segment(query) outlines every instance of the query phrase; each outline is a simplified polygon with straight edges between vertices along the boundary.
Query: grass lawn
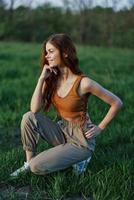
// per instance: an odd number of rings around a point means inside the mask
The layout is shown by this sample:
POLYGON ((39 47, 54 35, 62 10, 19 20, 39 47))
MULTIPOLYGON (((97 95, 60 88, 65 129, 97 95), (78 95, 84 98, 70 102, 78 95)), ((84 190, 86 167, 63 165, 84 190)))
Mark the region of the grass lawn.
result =
MULTIPOLYGON (((38 200, 51 199, 56 200, 65 199, 71 197, 78 197, 82 199, 99 200, 132 200, 134 196, 132 186, 134 174, 134 159, 133 155, 134 151, 134 140, 133 131, 134 133, 133 110, 132 104, 134 97, 134 85, 133 81, 134 73, 134 50, 98 47, 81 46, 77 46, 81 69, 91 78, 95 80, 103 86, 121 98, 124 104, 121 110, 118 114, 105 130, 101 136, 98 136, 96 148, 94 154, 86 172, 78 177, 73 174, 71 167, 63 171, 56 172, 43 176, 38 176, 31 173, 21 176, 15 180, 9 180, 9 174, 22 165, 25 159, 24 152, 23 153, 20 137, 20 123, 23 114, 29 110, 30 100, 40 72, 39 67, 39 60, 41 44, 16 43, 14 42, 7 43, 1 42, 0 45, 0 200, 22 200, 20 199, 38 200)), ((89 114, 93 122, 97 124, 103 119, 109 108, 109 106, 96 97, 92 95, 89 104, 89 114)), ((38 148, 38 153, 50 147, 46 142, 40 140, 38 148)), ((48 114, 51 119, 55 116, 55 113, 52 109, 48 114)))

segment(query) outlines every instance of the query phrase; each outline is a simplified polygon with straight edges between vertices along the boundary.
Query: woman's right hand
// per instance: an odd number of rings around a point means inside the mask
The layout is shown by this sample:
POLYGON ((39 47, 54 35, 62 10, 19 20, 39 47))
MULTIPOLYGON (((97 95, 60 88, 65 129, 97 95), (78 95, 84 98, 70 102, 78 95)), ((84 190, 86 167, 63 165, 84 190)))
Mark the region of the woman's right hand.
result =
POLYGON ((56 66, 50 66, 46 64, 45 64, 41 73, 40 78, 43 78, 45 80, 49 77, 52 72, 56 75, 57 75, 57 71, 53 68, 56 66))

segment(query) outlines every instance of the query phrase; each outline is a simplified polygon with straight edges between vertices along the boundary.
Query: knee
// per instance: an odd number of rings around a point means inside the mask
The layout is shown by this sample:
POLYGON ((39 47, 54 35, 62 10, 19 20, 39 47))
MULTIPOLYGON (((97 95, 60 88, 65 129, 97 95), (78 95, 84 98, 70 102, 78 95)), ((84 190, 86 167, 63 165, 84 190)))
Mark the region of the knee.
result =
POLYGON ((27 120, 31 119, 34 115, 35 114, 31 111, 26 112, 23 116, 22 119, 27 120))
POLYGON ((35 160, 34 162, 34 158, 30 163, 30 168, 31 172, 35 173, 33 174, 41 175, 42 173, 41 172, 39 162, 38 164, 35 160))
POLYGON ((34 162, 30 162, 30 168, 31 172, 35 173, 33 174, 38 174, 39 170, 38 169, 38 164, 37 164, 34 162))
POLYGON ((43 163, 38 160, 40 159, 37 159, 36 157, 32 159, 29 164, 30 166, 31 173, 32 172, 35 174, 40 175, 44 175, 50 173, 50 171, 47 166, 43 161, 43 163))
POLYGON ((29 123, 29 120, 30 122, 33 118, 34 116, 34 112, 33 114, 30 110, 29 112, 27 112, 23 115, 21 123, 22 126, 29 123))

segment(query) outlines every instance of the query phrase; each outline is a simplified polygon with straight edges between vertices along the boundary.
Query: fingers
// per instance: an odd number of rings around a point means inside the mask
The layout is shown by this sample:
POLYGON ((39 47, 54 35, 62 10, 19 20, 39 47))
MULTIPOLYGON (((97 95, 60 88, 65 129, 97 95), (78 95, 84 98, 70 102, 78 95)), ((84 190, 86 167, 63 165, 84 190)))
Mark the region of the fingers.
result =
POLYGON ((45 68, 49 70, 50 70, 51 74, 53 72, 56 76, 57 74, 56 68, 55 70, 54 67, 56 66, 50 66, 45 64, 44 67, 45 68))
POLYGON ((57 71, 54 69, 52 69, 55 74, 56 75, 57 75, 57 71))
POLYGON ((85 133, 85 136, 88 138, 94 137, 93 136, 95 132, 95 127, 94 127, 92 128, 88 131, 85 133))
POLYGON ((102 130, 97 126, 94 126, 94 127, 90 129, 90 130, 85 133, 86 138, 91 139, 89 138, 95 137, 100 134, 102 130))

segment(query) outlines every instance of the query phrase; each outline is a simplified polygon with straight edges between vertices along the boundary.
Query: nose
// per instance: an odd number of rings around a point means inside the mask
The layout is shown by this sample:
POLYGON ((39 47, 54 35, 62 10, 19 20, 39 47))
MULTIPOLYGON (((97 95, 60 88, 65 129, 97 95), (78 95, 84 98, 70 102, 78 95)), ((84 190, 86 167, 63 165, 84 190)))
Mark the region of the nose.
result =
POLYGON ((46 53, 45 58, 48 59, 48 54, 47 55, 46 53))
POLYGON ((47 53, 45 56, 46 59, 49 59, 50 57, 51 56, 47 53))

